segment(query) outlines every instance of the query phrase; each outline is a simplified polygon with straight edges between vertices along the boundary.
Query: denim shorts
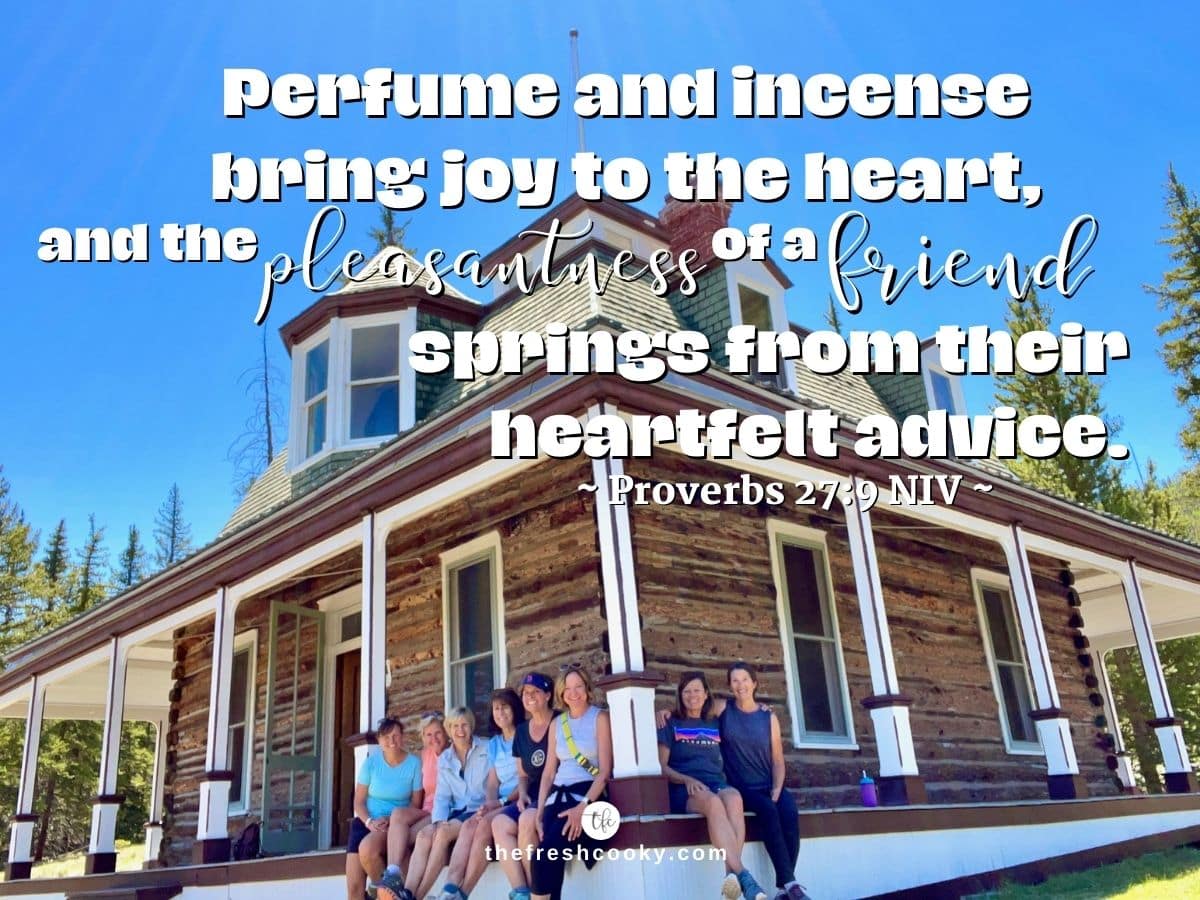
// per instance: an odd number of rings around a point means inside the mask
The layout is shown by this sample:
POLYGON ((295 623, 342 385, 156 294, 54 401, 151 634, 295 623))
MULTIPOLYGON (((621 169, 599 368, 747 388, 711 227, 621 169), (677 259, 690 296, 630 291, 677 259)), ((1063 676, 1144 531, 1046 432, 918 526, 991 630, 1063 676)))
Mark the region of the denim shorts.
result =
MULTIPOLYGON (((672 783, 668 785, 670 804, 670 813, 675 814, 682 814, 687 812, 687 802, 689 796, 686 785, 672 783)), ((704 782, 705 786, 715 794, 728 787, 726 783, 718 781, 704 782)))

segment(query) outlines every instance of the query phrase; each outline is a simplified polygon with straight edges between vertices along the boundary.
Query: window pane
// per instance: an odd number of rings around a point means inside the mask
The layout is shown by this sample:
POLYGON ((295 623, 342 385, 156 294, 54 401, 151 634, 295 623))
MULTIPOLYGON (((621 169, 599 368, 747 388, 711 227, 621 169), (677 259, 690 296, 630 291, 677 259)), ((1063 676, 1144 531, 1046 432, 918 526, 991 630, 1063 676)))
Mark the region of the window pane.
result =
POLYGON ((384 436, 398 434, 398 413, 399 397, 398 382, 392 381, 355 387, 351 388, 351 414, 350 435, 351 439, 358 438, 384 436))
POLYGON ((1011 738, 1016 741, 1036 742, 1037 738, 1032 721, 1029 717, 1031 703, 1023 667, 1014 665, 999 665, 998 674, 1011 738))
POLYGON ((790 610, 793 632, 799 634, 830 636, 822 613, 820 592, 817 579, 816 555, 811 549, 785 544, 782 548, 785 587, 790 610))
POLYGON ((982 595, 994 654, 997 661, 1021 662, 1022 658, 1018 651, 1012 627, 1009 595, 993 589, 983 588, 982 595))
POLYGON ((248 648, 234 652, 230 689, 230 707, 229 720, 231 725, 244 723, 246 719, 250 652, 248 648))
POLYGON ((362 630, 362 619, 361 612, 356 612, 342 617, 341 624, 341 631, 340 640, 345 641, 361 636, 362 630))
POLYGON ((742 325, 752 325, 763 331, 773 331, 769 300, 766 295, 740 284, 738 288, 742 317, 742 325))
POLYGON ((306 354, 305 390, 304 400, 309 400, 326 390, 328 374, 328 341, 324 341, 306 354))
POLYGON ((491 720, 490 695, 495 686, 492 655, 488 655, 468 662, 458 664, 454 667, 453 682, 454 689, 452 699, 455 705, 465 705, 472 709, 476 722, 476 730, 482 734, 486 733, 491 720))
POLYGON ((807 733, 845 734, 844 716, 838 679, 834 645, 827 641, 819 641, 796 638, 795 643, 798 676, 802 701, 803 730, 807 733))
POLYGON ((359 328, 352 330, 351 343, 351 372, 350 376, 352 381, 368 379, 394 377, 398 375, 399 349, 399 330, 397 325, 383 325, 374 327, 359 328))
POLYGON ((326 437, 326 399, 321 399, 308 408, 306 447, 306 457, 311 456, 324 448, 326 437))
MULTIPOLYGON (((454 605, 459 652, 457 658, 492 650, 491 593, 491 559, 485 559, 453 571, 452 580, 454 591, 454 605)), ((489 662, 488 675, 489 682, 492 675, 489 662)))
POLYGON ((245 726, 240 724, 236 726, 231 726, 228 733, 229 737, 229 769, 233 774, 233 779, 230 785, 229 801, 231 805, 241 804, 245 767, 245 726))
POLYGON ((953 412, 954 408, 953 398, 950 380, 946 375, 931 371, 930 380, 933 390, 933 408, 953 412))

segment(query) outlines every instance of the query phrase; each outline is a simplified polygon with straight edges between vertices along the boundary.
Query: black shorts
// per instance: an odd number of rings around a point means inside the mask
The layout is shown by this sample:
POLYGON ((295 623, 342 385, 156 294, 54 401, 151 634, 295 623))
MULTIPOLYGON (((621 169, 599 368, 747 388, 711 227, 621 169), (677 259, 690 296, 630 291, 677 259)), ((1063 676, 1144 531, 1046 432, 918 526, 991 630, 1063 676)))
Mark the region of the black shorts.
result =
POLYGON ((498 814, 506 817, 515 823, 519 822, 521 812, 516 803, 508 803, 499 810, 498 814))
POLYGON ((349 854, 356 854, 362 841, 371 833, 365 824, 356 816, 352 822, 346 852, 349 854))

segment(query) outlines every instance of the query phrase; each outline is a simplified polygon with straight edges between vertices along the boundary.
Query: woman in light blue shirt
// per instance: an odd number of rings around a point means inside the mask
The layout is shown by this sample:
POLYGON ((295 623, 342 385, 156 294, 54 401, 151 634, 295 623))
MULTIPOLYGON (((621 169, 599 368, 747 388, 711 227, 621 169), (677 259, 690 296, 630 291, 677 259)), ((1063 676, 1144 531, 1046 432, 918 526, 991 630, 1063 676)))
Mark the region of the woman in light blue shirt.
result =
POLYGON ((450 860, 448 875, 439 900, 464 900, 482 877, 489 861, 488 850, 493 844, 491 821, 510 800, 516 796, 518 789, 517 762, 512 753, 517 724, 524 719, 524 707, 513 690, 505 688, 493 692, 491 696, 492 717, 498 732, 491 737, 487 746, 489 766, 486 783, 486 801, 473 816, 464 823, 450 860))
POLYGON ((438 757, 438 774, 431 823, 418 834, 404 886, 417 897, 425 897, 430 891, 447 860, 450 847, 458 837, 464 822, 472 818, 485 802, 486 780, 489 769, 487 746, 480 738, 474 736, 474 715, 468 707, 456 707, 447 714, 444 724, 452 744, 438 757))

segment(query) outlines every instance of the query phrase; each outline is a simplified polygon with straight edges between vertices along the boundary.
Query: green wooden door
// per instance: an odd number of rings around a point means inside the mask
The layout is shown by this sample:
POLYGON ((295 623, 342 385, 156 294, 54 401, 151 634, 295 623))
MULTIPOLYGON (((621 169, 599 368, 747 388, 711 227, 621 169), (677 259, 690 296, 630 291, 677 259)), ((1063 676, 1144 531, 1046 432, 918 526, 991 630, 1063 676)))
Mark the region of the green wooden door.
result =
POLYGON ((263 853, 297 853, 317 850, 319 838, 320 755, 322 699, 323 615, 320 611, 280 602, 272 603, 267 686, 262 845, 263 853))

